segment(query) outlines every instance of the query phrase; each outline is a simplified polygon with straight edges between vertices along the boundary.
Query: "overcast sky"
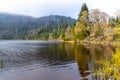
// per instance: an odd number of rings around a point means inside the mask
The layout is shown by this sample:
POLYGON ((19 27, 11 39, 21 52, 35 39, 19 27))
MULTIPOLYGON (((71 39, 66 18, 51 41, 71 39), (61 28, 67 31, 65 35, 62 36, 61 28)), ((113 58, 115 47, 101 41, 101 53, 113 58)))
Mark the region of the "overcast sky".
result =
POLYGON ((54 15, 58 15, 71 16, 73 18, 77 18, 81 7, 82 3, 86 2, 89 8, 90 9, 94 9, 98 8, 103 11, 108 13, 109 15, 113 15, 116 10, 119 9, 120 9, 120 0, 0 0, 0 12, 5 12, 15 14, 30 15, 30 16, 39 17, 53 14, 54 15))

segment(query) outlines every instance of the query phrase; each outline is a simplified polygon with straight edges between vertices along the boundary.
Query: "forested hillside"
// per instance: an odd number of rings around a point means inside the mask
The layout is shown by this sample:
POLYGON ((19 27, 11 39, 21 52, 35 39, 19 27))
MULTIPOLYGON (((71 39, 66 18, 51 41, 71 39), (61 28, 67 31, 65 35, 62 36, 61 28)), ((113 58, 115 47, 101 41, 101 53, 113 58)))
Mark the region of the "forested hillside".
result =
POLYGON ((119 41, 120 39, 120 11, 117 11, 116 15, 112 17, 107 14, 108 13, 103 12, 98 9, 94 9, 90 10, 89 9, 85 3, 82 6, 77 20, 73 19, 69 17, 54 15, 46 16, 38 18, 34 18, 34 17, 18 15, 6 14, 1 13, 0 16, 0 39, 21 39, 40 40, 44 40, 55 39, 63 40, 82 41, 119 41))
POLYGON ((48 30, 52 28, 54 28, 60 26, 64 26, 64 23, 67 23, 69 25, 74 22, 76 21, 76 20, 69 17, 54 15, 47 16, 38 18, 31 17, 29 16, 17 15, 2 13, 0 13, 0 39, 29 39, 27 38, 31 39, 33 39, 29 37, 30 35, 35 33, 37 31, 41 29, 48 29, 48 30))

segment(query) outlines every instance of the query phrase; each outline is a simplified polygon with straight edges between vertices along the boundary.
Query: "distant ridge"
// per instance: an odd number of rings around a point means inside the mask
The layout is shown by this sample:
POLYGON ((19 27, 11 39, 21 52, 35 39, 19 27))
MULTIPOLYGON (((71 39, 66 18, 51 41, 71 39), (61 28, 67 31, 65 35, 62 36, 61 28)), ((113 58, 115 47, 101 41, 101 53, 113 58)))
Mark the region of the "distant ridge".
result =
POLYGON ((42 28, 49 27, 57 27, 59 25, 63 26, 59 23, 63 23, 61 22, 66 21, 68 24, 69 25, 74 22, 76 22, 76 20, 70 17, 61 16, 57 15, 53 15, 41 17, 37 18, 29 16, 14 14, 4 13, 0 13, 0 39, 24 39, 25 37, 25 35, 26 37, 28 33, 36 30, 42 27, 42 28))

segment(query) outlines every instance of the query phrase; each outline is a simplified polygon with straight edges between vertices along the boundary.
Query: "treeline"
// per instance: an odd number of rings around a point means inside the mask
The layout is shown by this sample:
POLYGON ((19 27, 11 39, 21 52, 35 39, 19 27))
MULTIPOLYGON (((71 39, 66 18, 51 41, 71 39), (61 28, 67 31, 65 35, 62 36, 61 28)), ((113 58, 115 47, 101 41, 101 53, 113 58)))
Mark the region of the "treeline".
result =
POLYGON ((120 37, 120 15, 119 10, 116 14, 115 17, 112 17, 107 14, 108 13, 103 12, 98 9, 95 9, 89 10, 86 4, 84 3, 81 8, 77 22, 76 21, 75 26, 73 31, 74 35, 74 40, 78 40, 79 42, 79 40, 90 41, 119 41, 120 37))
POLYGON ((30 37, 27 39, 56 39, 67 40, 82 41, 80 40, 89 41, 119 41, 120 39, 120 11, 118 11, 116 15, 113 17, 109 16, 107 13, 103 12, 98 9, 95 9, 89 10, 86 4, 87 3, 84 3, 81 8, 78 19, 76 20, 78 21, 69 25, 68 24, 66 21, 64 21, 62 26, 60 26, 60 25, 55 28, 51 28, 49 29, 43 28, 36 31, 35 34, 34 34, 30 37))
POLYGON ((79 13, 78 19, 76 20, 69 17, 54 15, 47 16, 38 18, 36 18, 28 16, 15 15, 0 13, 0 39, 22 39, 43 40, 55 39, 64 40, 85 41, 119 41, 120 39, 120 12, 119 10, 117 11, 115 16, 112 17, 107 14, 108 13, 103 12, 98 9, 95 9, 89 10, 87 5, 86 4, 84 2, 79 13))

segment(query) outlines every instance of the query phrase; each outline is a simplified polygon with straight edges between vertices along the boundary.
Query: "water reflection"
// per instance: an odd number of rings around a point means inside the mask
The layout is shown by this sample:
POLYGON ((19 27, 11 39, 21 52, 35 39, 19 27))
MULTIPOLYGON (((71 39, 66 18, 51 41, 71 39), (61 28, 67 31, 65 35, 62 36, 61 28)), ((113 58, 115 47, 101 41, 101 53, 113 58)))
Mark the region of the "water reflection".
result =
MULTIPOLYGON (((91 69, 95 66, 93 65, 94 61, 98 61, 104 58, 104 59, 108 59, 111 58, 111 55, 114 50, 115 50, 114 47, 107 45, 97 45, 87 44, 81 45, 83 44, 76 44, 62 43, 54 42, 56 43, 37 41, 39 42, 27 42, 21 41, 15 42, 13 41, 8 43, 4 42, 0 43, 0 59, 2 59, 4 63, 4 69, 9 69, 13 68, 27 66, 25 65, 39 64, 40 67, 55 69, 56 68, 60 69, 64 68, 71 69, 71 67, 74 68, 75 64, 73 63, 77 63, 77 68, 79 69, 74 69, 79 72, 79 76, 77 76, 78 78, 74 77, 75 80, 79 78, 85 80, 91 79, 91 69)), ((67 72, 63 74, 68 74, 67 72)), ((51 71, 50 75, 52 73, 51 71)), ((62 79, 61 79, 59 80, 64 80, 62 79)), ((66 80, 68 80, 67 78, 66 80)))
POLYGON ((91 69, 95 67, 93 66, 98 66, 99 64, 99 61, 102 59, 110 59, 112 56, 113 51, 115 51, 115 48, 109 45, 110 46, 106 45, 100 45, 86 44, 83 45, 79 44, 77 44, 73 46, 77 46, 73 49, 75 49, 74 52, 75 50, 74 54, 75 52, 75 57, 77 61, 80 74, 81 78, 82 76, 84 80, 88 80, 90 78, 89 75, 93 73, 90 72, 93 70, 91 69), (93 64, 96 62, 98 62, 97 64, 93 64))

